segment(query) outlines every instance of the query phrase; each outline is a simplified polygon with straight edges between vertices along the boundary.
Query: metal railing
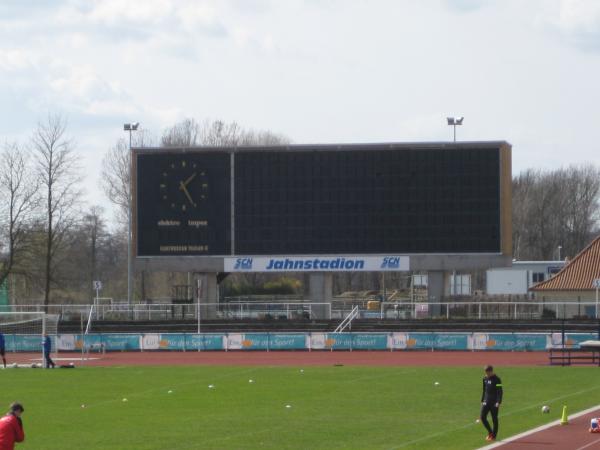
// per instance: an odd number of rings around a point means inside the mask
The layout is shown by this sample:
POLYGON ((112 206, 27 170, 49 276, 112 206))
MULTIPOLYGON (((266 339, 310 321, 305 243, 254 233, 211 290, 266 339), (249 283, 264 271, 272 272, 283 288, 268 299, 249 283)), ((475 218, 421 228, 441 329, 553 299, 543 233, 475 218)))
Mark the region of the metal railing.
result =
MULTIPOLYGON (((342 304, 335 302, 236 302, 175 304, 166 302, 162 303, 142 303, 129 306, 125 303, 98 304, 93 307, 93 320, 138 321, 149 321, 192 320, 197 319, 199 311, 202 320, 226 319, 230 320, 253 319, 263 320, 280 319, 293 320, 326 319, 344 319, 353 309, 357 309, 357 319, 393 319, 397 320, 438 319, 456 320, 463 319, 495 319, 518 320, 557 319, 590 319, 599 318, 600 311, 596 302, 590 301, 549 302, 545 301, 464 302, 382 302, 374 305, 359 300, 355 303, 349 301, 342 304)), ((82 305, 49 305, 47 313, 58 315, 62 321, 89 319, 91 304, 82 305)), ((7 312, 44 312, 44 305, 9 305, 3 309, 7 312)))
POLYGON ((575 319, 595 319, 599 317, 599 310, 597 302, 579 302, 575 301, 561 302, 519 301, 521 302, 448 302, 426 303, 399 303, 381 302, 379 311, 362 313, 367 317, 377 317, 381 319, 445 319, 450 320, 465 319, 474 320, 494 319, 519 320, 556 319, 570 318, 575 319))
MULTIPOLYGON (((88 316, 92 320, 115 321, 189 320, 198 319, 198 309, 203 320, 208 319, 262 319, 266 320, 275 319, 284 319, 289 320, 300 319, 331 318, 331 304, 327 303, 303 302, 272 302, 268 303, 250 302, 228 302, 226 303, 203 303, 177 304, 171 303, 149 304, 135 304, 130 306, 125 303, 86 305, 49 305, 48 312, 57 315, 63 320, 79 320, 83 316, 89 323, 88 316)), ((44 312, 44 305, 10 305, 10 312, 44 312)))
POLYGON ((336 328, 333 333, 340 333, 344 331, 346 327, 351 327, 352 320, 359 316, 360 312, 358 306, 355 306, 352 310, 336 328))

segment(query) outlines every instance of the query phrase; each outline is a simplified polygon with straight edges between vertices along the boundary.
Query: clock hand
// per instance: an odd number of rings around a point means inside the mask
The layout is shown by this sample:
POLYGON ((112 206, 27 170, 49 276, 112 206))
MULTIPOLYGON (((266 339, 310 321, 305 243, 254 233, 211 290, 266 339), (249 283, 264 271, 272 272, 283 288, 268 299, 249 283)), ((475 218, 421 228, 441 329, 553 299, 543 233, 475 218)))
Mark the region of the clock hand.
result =
POLYGON ((189 177, 186 181, 182 183, 185 186, 187 186, 194 178, 197 174, 198 173, 195 173, 189 177))
POLYGON ((197 206, 192 199, 192 198, 184 183, 182 182, 180 182, 180 184, 179 189, 182 190, 192 205, 195 207, 197 206))

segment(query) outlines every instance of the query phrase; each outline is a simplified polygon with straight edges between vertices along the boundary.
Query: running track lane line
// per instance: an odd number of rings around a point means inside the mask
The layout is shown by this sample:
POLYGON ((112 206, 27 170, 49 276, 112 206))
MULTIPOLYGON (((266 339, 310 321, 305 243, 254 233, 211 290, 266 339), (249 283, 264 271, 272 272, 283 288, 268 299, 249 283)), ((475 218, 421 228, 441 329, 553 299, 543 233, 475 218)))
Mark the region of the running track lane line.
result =
POLYGON ((575 450, 583 450, 590 447, 592 445, 600 442, 600 438, 596 440, 581 447, 575 450))
MULTIPOLYGON (((390 448, 389 450, 395 450, 420 442, 434 438, 444 434, 452 433, 458 431, 474 426, 475 426, 475 423, 470 423, 466 425, 459 426, 449 430, 446 430, 412 440, 390 448)), ((541 403, 551 403, 584 393, 596 390, 600 388, 600 385, 592 388, 577 391, 551 399, 545 400, 541 403)), ((512 410, 507 413, 502 413, 501 418, 503 418, 538 407, 540 403, 536 403, 514 410, 512 410)), ((506 441, 499 441, 498 444, 502 442, 508 442, 506 441)))
MULTIPOLYGON (((498 448, 504 445, 547 429, 551 428, 555 426, 560 425, 560 419, 557 420, 516 435, 510 437, 495 443, 482 447, 476 450, 489 450, 493 449, 498 448)), ((600 404, 595 406, 571 415, 569 415, 569 420, 577 418, 593 412, 600 409, 600 404)), ((585 444, 587 445, 576 450, 581 450, 589 447, 590 444, 585 444)), ((600 441, 599 439, 593 443, 600 441)))

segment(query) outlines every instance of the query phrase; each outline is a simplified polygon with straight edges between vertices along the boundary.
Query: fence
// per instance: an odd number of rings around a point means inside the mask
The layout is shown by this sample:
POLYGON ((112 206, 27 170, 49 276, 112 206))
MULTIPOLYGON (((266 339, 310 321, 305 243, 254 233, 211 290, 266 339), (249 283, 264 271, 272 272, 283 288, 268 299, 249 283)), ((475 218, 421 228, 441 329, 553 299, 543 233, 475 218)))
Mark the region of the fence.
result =
POLYGON ((377 315, 381 319, 423 319, 430 318, 461 319, 502 319, 525 320, 564 318, 598 318, 599 309, 597 302, 524 302, 453 302, 431 303, 419 303, 405 304, 384 302, 380 304, 379 311, 367 315, 372 317, 377 315))
MULTIPOLYGON (((59 351, 80 351, 84 349, 100 349, 108 351, 197 351, 216 350, 223 351, 238 350, 242 351, 259 350, 263 351, 286 350, 386 350, 390 351, 413 350, 506 351, 542 351, 554 348, 578 348, 580 342, 597 339, 597 334, 589 333, 538 333, 433 333, 407 332, 371 333, 330 333, 314 332, 312 333, 217 333, 199 334, 195 333, 97 334, 60 334, 54 337, 53 347, 59 351)), ((6 349, 10 352, 34 352, 40 349, 40 335, 6 335, 6 349)))
MULTIPOLYGON (((198 306, 200 310, 200 316, 204 319, 281 319, 292 320, 297 319, 332 318, 331 303, 299 302, 291 302, 287 303, 275 302, 266 303, 258 302, 222 302, 224 303, 178 304, 169 303, 149 304, 135 304, 130 306, 125 303, 99 304, 93 305, 49 305, 48 312, 52 314, 56 314, 63 320, 79 320, 83 316, 87 319, 90 314, 90 308, 93 308, 91 315, 93 320, 130 321, 155 320, 165 321, 174 320, 196 320, 198 316, 198 306)), ((11 312, 44 312, 44 305, 10 305, 11 312)))
MULTIPOLYGON (((112 302, 108 304, 101 303, 94 306, 93 320, 120 320, 127 321, 158 320, 162 321, 177 320, 197 320, 199 311, 202 320, 223 319, 237 320, 246 319, 284 319, 288 320, 311 319, 344 319, 357 305, 359 309, 358 319, 389 319, 403 320, 434 319, 472 319, 491 320, 502 319, 517 320, 598 318, 599 308, 596 302, 548 302, 530 301, 508 302, 440 302, 436 303, 384 302, 379 303, 356 300, 342 303, 312 302, 240 302, 202 303, 198 312, 198 304, 148 303, 129 306, 125 303, 112 302), (374 303, 375 309, 368 308, 374 303)), ((88 317, 92 305, 49 305, 47 313, 59 315, 61 320, 79 320, 81 316, 88 317)), ((44 310, 43 305, 10 305, 9 312, 35 312, 44 310)))

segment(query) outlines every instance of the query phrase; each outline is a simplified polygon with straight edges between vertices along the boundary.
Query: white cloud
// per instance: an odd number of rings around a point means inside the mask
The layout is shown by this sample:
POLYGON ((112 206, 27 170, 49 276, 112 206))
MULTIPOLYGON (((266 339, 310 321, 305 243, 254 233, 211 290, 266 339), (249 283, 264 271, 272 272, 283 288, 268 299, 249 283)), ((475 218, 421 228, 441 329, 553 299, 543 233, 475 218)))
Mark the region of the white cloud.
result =
POLYGON ((593 49, 600 50, 600 2, 593 0, 559 0, 558 7, 554 8, 548 8, 538 15, 537 19, 537 23, 550 28, 560 33, 570 43, 586 49, 593 49))
POLYGON ((452 10, 459 12, 470 12, 475 11, 481 8, 490 4, 492 2, 489 0, 445 0, 446 5, 452 10))
POLYGON ((96 0, 91 9, 86 15, 91 21, 112 25, 118 24, 124 22, 137 23, 141 23, 149 25, 156 24, 163 22, 173 14, 174 6, 174 2, 169 0, 145 0, 140 2, 117 0, 96 0))
MULTIPOLYGON (((453 130, 444 123, 446 114, 465 114, 465 125, 457 130, 459 139, 506 139, 514 144, 514 169, 598 159, 600 90, 596 89, 600 58, 575 49, 600 47, 600 1, 550 0, 435 0, 416 2, 345 0, 103 0, 9 0, 0 0, 0 101, 4 118, 0 125, 0 141, 8 136, 27 135, 38 119, 51 110, 67 115, 83 151, 98 157, 123 134, 122 123, 136 120, 159 136, 164 128, 186 117, 232 119, 245 126, 285 133, 295 142, 354 142, 402 140, 450 140, 453 130)), ((91 162, 88 168, 92 173, 98 164, 91 162)))
POLYGON ((587 0, 562 0, 561 2, 559 15, 556 22, 557 26, 566 31, 573 32, 596 33, 600 32, 600 2, 587 0))
POLYGON ((64 73, 55 77, 49 81, 49 85, 55 93, 61 96, 86 99, 106 99, 111 97, 120 95, 118 86, 114 84, 113 85, 101 79, 94 71, 92 67, 84 66, 68 66, 64 68, 64 73))
POLYGON ((137 2, 118 0, 97 0, 90 2, 63 6, 57 9, 56 19, 62 26, 71 27, 89 27, 86 31, 99 33, 103 38, 147 40, 157 33, 163 33, 167 28, 172 35, 192 34, 200 34, 222 36, 227 35, 226 28, 219 18, 227 15, 223 14, 222 8, 218 8, 219 2, 211 1, 177 0, 146 0, 142 2, 137 2))
POLYGON ((14 48, 12 49, 4 49, 0 48, 0 71, 20 71, 32 68, 36 66, 37 57, 33 53, 23 49, 14 48))
POLYGON ((199 26, 210 26, 217 21, 217 13, 215 8, 208 4, 194 2, 185 5, 175 11, 175 15, 187 31, 194 31, 195 28, 199 26))

